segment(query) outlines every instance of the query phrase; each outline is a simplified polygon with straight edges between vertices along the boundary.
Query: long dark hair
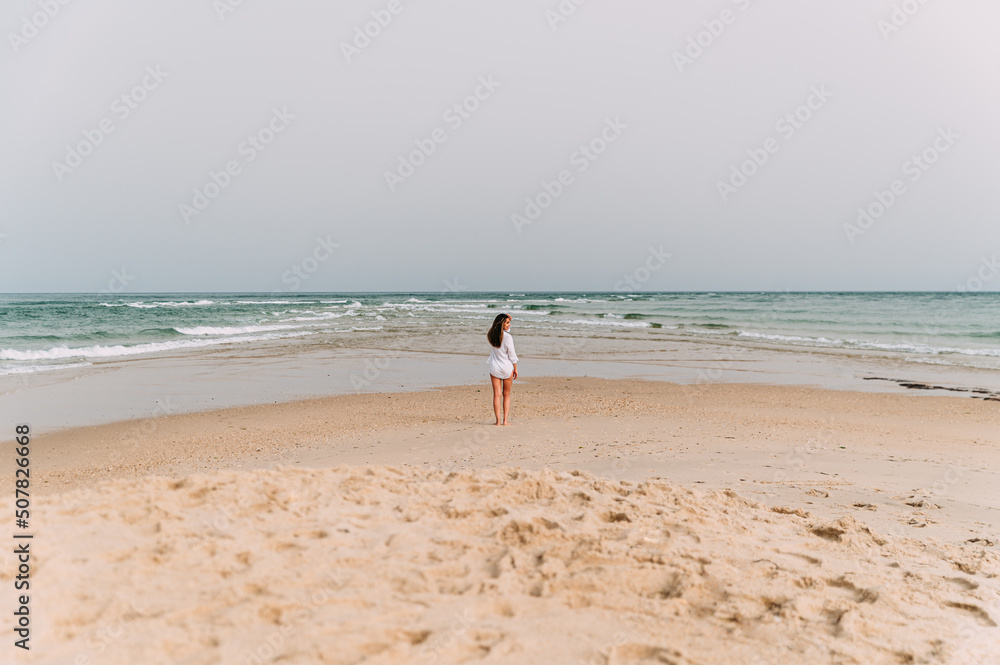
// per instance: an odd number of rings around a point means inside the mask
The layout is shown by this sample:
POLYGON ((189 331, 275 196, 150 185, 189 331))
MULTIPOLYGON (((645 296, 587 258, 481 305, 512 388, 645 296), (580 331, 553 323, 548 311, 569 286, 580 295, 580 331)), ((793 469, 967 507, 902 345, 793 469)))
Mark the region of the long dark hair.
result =
POLYGON ((506 313, 502 313, 497 315, 487 335, 490 344, 494 347, 499 348, 501 345, 503 334, 503 325, 509 317, 506 313))

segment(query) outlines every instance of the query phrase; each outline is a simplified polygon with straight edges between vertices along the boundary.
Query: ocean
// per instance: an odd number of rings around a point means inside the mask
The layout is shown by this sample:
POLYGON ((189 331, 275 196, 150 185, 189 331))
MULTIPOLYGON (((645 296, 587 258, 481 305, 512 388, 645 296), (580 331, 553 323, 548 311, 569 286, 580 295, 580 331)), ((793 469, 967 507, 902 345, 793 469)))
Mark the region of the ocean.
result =
POLYGON ((103 362, 203 350, 253 348, 255 344, 309 341, 336 346, 361 346, 366 348, 427 349, 425 338, 471 340, 482 347, 485 330, 500 311, 513 315, 512 334, 581 338, 662 341, 664 345, 723 343, 804 354, 838 352, 909 363, 1000 371, 1000 293, 491 293, 449 292, 441 293, 287 294, 128 294, 0 295, 0 376, 64 371, 103 362))

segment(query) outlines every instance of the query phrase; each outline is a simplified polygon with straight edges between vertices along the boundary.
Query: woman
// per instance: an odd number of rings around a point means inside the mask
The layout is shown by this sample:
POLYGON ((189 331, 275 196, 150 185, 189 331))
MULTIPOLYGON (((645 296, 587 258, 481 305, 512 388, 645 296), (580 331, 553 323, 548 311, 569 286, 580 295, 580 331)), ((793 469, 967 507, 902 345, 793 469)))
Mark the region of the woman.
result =
POLYGON ((518 377, 517 366, 518 359, 514 349, 512 336, 507 333, 511 323, 511 317, 506 314, 499 314, 495 319, 492 326, 487 335, 489 342, 493 348, 487 362, 492 382, 494 401, 494 408, 496 419, 495 425, 502 426, 509 425, 508 419, 512 381, 518 377))

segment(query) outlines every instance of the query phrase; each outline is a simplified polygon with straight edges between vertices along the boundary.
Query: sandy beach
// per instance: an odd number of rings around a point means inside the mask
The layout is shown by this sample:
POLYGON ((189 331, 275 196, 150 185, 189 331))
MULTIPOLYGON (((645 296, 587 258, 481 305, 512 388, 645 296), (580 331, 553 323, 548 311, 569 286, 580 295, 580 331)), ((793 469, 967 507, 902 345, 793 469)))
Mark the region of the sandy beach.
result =
MULTIPOLYGON (((735 384, 681 385, 652 381, 551 377, 517 381, 511 427, 492 427, 488 385, 459 386, 420 392, 354 395, 161 417, 56 432, 36 438, 32 458, 37 543, 59 544, 38 549, 34 582, 36 663, 426 663, 493 662, 626 663, 990 663, 997 650, 1000 593, 997 519, 1000 403, 971 398, 735 384)), ((8 584, 16 569, 8 554, 0 578, 8 584)), ((12 478, 12 462, 5 458, 0 473, 12 478)))
POLYGON ((836 2, 419 2, 250 2, 227 0, 116 3, 27 0, 0 4, 11 52, 0 68, 6 94, 0 113, 0 451, 0 665, 1000 665, 1000 200, 996 191, 1000 3, 844 0, 836 2))

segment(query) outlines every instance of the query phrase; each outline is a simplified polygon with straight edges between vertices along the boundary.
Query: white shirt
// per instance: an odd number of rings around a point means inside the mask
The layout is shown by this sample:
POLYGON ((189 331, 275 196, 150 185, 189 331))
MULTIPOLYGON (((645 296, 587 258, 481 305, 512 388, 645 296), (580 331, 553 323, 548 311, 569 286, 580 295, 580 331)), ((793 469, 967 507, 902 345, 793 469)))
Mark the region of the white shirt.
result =
POLYGON ((493 348, 487 362, 490 374, 499 378, 504 379, 510 378, 513 373, 513 364, 518 362, 514 347, 512 336, 503 330, 501 345, 493 348))

